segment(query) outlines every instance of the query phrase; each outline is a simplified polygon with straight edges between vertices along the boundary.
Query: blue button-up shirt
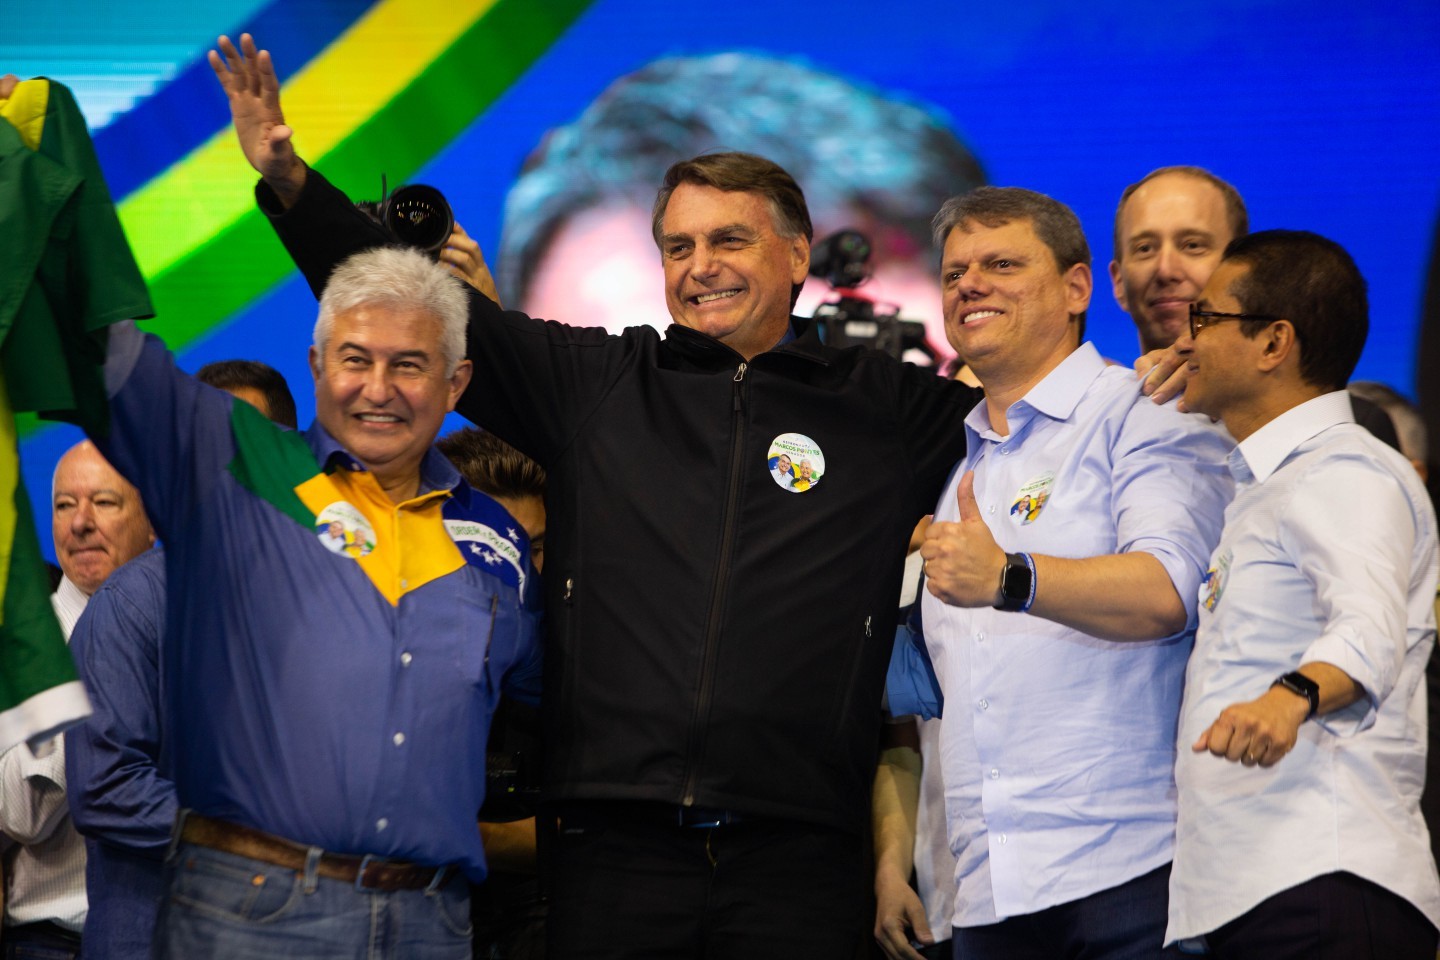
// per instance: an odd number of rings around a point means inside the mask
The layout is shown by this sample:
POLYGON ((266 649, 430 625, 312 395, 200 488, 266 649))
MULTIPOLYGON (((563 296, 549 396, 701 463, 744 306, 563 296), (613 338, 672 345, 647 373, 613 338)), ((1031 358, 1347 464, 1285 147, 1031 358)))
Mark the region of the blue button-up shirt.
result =
MULTIPOLYGON (((948 606, 927 592, 922 600, 925 637, 945 698, 941 745, 949 835, 957 857, 955 925, 974 926, 1064 903, 1117 885, 1166 863, 1171 857, 1175 811, 1174 734, 1191 632, 1151 642, 1107 642, 1033 615, 948 606)), ((1223 465, 1231 439, 1205 419, 1157 406, 1141 394, 1133 372, 1105 364, 1092 345, 1084 344, 1007 411, 1008 437, 993 431, 983 403, 965 421, 969 451, 942 496, 935 519, 957 520, 956 489, 963 471, 974 469, 976 497, 984 520, 1004 550, 1077 558, 1135 552, 1149 553, 1162 563, 1194 622, 1195 594, 1233 487, 1223 465)))
POLYGON ((165 579, 163 550, 147 551, 115 571, 91 597, 71 636, 71 650, 93 707, 91 717, 65 734, 67 796, 74 826, 85 836, 87 912, 84 931, 86 957, 92 960, 144 959, 150 956, 157 911, 164 891, 163 860, 177 808, 174 784, 157 769, 160 744, 159 646, 165 618, 165 579))
POLYGON ((1199 628, 1186 682, 1178 740, 1179 818, 1167 941, 1208 933, 1284 889, 1338 870, 1358 875, 1405 898, 1440 926, 1440 886, 1419 804, 1425 771, 1426 721, 1425 668, 1435 640, 1434 598, 1440 560, 1434 511, 1412 464, 1354 423, 1348 395, 1340 390, 1292 408, 1241 442, 1229 460, 1238 488, 1201 592, 1199 628), (1364 688, 1365 696, 1348 708, 1302 723, 1295 748, 1271 768, 1248 768, 1189 748, 1227 706, 1263 696, 1276 677, 1313 661, 1337 666, 1364 688))
POLYGON ((263 420, 251 408, 178 372, 160 342, 122 326, 111 333, 106 375, 112 394, 112 433, 97 442, 114 465, 136 484, 166 548, 169 595, 161 668, 166 730, 162 767, 172 773, 181 806, 335 852, 392 857, 427 864, 457 863, 477 882, 486 872, 476 821, 485 786, 485 748, 490 719, 503 682, 518 664, 530 678, 537 671, 534 616, 520 598, 529 567, 525 536, 493 500, 469 488, 448 461, 432 448, 423 463, 419 495, 392 505, 374 480, 317 423, 300 440, 263 420), (346 530, 339 551, 325 540, 337 518, 346 530))

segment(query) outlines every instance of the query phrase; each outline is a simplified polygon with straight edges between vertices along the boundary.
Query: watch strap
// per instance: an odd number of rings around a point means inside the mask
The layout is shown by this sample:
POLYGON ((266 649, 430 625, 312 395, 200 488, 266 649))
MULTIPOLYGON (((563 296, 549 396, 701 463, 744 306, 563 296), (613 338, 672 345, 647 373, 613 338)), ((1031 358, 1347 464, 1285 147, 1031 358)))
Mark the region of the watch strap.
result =
POLYGON ((1009 612, 1027 613, 1033 605, 1036 593, 1036 578, 1034 560, 1028 553, 1006 553, 1006 566, 1002 570, 1000 582, 1000 601, 994 605, 996 609, 1009 612))
POLYGON ((1299 696, 1303 697, 1309 702, 1309 710, 1305 719, 1310 719, 1317 713, 1319 705, 1319 688, 1317 682, 1297 671, 1292 671, 1280 676, 1272 683, 1272 687, 1280 686, 1299 696))

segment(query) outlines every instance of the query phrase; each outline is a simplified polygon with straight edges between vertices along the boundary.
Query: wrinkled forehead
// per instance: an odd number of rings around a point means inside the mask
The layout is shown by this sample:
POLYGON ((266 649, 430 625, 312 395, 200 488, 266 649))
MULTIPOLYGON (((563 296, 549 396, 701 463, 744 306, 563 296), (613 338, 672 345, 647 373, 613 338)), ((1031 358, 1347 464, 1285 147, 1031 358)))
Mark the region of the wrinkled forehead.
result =
POLYGON ((94 445, 88 439, 71 448, 57 462, 52 478, 52 499, 62 494, 80 497, 88 496, 100 490, 108 490, 129 494, 134 492, 133 486, 108 462, 94 445))

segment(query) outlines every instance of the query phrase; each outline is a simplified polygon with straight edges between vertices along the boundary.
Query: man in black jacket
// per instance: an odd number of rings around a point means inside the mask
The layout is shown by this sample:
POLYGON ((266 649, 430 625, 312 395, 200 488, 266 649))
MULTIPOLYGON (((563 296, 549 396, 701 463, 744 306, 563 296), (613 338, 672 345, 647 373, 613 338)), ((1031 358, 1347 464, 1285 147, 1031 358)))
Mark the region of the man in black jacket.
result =
MULTIPOLYGON (((962 420, 977 398, 970 389, 872 351, 827 349, 807 322, 789 314, 808 267, 811 226, 802 193, 782 168, 751 154, 714 154, 677 164, 665 175, 653 216, 673 324, 662 337, 652 328, 630 328, 621 336, 532 319, 472 295, 469 351, 477 373, 457 409, 536 459, 548 471, 546 789, 560 816, 550 943, 553 956, 846 956, 867 933, 863 830, 904 550, 915 521, 928 511, 964 445, 962 420), (801 492, 777 485, 770 466, 783 453, 824 479, 801 492)), ((223 38, 211 61, 228 95, 242 149, 263 178, 257 197, 315 291, 345 255, 386 240, 340 193, 294 154, 270 60, 245 36, 242 53, 223 38)))

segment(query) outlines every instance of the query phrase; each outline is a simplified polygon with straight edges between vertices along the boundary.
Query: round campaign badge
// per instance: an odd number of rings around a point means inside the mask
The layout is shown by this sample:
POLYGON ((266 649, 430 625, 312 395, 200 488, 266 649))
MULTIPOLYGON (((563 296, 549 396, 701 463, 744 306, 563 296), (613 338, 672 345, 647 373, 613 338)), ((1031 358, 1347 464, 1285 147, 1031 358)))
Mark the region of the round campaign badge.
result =
POLYGON ((1037 519, 1047 502, 1054 484, 1055 476, 1052 471, 1046 471, 1025 482, 1020 488, 1009 510, 1010 518, 1016 525, 1023 526, 1032 523, 1037 519))
POLYGON ((794 493, 807 492, 819 483, 825 472, 825 460, 820 448, 810 437, 796 433, 784 433, 772 440, 767 455, 767 466, 775 482, 784 490, 794 493))
POLYGON ((357 508, 345 501, 338 501, 325 507, 317 516, 315 529, 321 544, 334 553, 357 559, 370 553, 375 548, 375 536, 365 517, 357 508))

